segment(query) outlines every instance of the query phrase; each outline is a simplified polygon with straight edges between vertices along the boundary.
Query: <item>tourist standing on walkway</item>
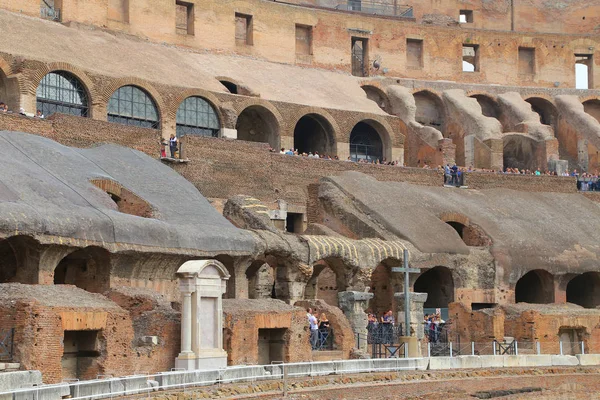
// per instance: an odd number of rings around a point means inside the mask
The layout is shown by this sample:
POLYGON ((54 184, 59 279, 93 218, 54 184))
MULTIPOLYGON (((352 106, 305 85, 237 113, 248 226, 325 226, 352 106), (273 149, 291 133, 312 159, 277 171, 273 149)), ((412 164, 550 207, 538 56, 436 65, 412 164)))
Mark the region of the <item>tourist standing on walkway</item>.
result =
POLYGON ((169 143, 171 156, 172 158, 176 158, 176 154, 178 147, 178 141, 175 135, 173 134, 170 135, 169 143))
POLYGON ((318 328, 319 326, 317 318, 312 314, 311 313, 309 317, 310 337, 310 341, 312 349, 312 350, 316 350, 317 349, 318 337, 318 328))

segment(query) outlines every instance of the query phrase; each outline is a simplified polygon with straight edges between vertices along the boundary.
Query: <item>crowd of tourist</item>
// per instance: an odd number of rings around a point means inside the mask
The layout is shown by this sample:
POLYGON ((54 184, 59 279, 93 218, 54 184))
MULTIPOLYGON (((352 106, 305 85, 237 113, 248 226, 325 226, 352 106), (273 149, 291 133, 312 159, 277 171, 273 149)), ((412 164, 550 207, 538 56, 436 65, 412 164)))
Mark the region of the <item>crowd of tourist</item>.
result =
POLYGON ((425 314, 423 323, 424 325, 424 331, 425 335, 430 343, 438 343, 440 340, 440 334, 445 323, 440 314, 436 313, 437 314, 425 314))
POLYGON ((319 313, 311 308, 307 308, 307 316, 310 332, 310 342, 312 350, 322 350, 331 340, 331 330, 330 323, 325 313, 319 313))
POLYGON ((397 336, 399 336, 403 333, 398 331, 399 327, 396 327, 396 322, 392 311, 388 310, 387 312, 383 312, 379 317, 374 313, 370 312, 368 313, 367 334, 368 332, 367 343, 386 344, 395 344, 397 336))
MULTIPOLYGON (((38 109, 35 114, 28 114, 25 110, 24 108, 20 108, 18 115, 19 114, 24 116, 40 118, 44 118, 42 111, 38 109)), ((14 112, 10 110, 9 111, 8 105, 0 100, 0 113, 7 114, 11 114, 14 112)))

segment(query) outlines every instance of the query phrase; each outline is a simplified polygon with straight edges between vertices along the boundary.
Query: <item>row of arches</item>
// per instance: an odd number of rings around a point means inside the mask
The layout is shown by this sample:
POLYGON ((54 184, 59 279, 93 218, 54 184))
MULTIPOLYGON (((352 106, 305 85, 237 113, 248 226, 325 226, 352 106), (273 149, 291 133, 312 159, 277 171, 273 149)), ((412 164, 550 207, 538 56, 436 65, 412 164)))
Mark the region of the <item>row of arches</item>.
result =
MULTIPOLYGON (((36 106, 46 117, 55 113, 62 113, 82 117, 91 117, 92 101, 90 93, 84 82, 72 72, 63 70, 56 70, 48 73, 42 77, 36 89, 36 106)), ((117 88, 111 95, 106 105, 106 119, 110 122, 155 129, 161 129, 161 112, 155 99, 149 91, 140 86, 129 84, 117 88)), ((202 96, 192 95, 183 99, 177 109, 175 117, 175 131, 177 136, 194 135, 218 137, 224 124, 221 112, 214 102, 202 96)), ((332 119, 318 112, 308 112, 296 122, 293 132, 293 148, 299 152, 333 156, 337 155, 336 130, 332 119)), ((238 140, 267 143, 273 148, 281 148, 281 117, 276 115, 277 112, 259 104, 252 104, 243 109, 234 122, 238 140)), ((362 160, 373 161, 391 157, 391 131, 380 122, 370 119, 358 122, 352 129, 349 136, 349 150, 350 158, 355 161, 362 160)), ((0 80, 0 99, 7 98, 7 81, 3 75, 0 80)))
MULTIPOLYGON (((515 300, 517 303, 521 302, 539 304, 550 304, 555 302, 555 277, 547 271, 540 269, 530 271, 521 277, 517 282, 515 288, 515 300)), ((568 276, 562 283, 564 287, 567 302, 579 305, 585 308, 595 308, 600 306, 600 272, 586 272, 581 274, 568 276)))

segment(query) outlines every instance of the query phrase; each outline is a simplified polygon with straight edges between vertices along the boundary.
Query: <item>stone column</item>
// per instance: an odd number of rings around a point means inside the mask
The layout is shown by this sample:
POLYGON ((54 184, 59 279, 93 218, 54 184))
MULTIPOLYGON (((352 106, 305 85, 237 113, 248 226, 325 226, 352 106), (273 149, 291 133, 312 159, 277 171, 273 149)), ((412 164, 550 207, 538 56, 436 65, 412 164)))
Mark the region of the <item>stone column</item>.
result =
MULTIPOLYGON (((424 327, 423 323, 424 315, 423 307, 428 295, 427 293, 420 293, 410 292, 410 328, 407 330, 405 326, 403 330, 403 335, 400 339, 400 342, 406 344, 409 357, 421 357, 421 347, 419 344, 424 337, 424 327)), ((396 323, 404 325, 405 323, 405 301, 404 292, 394 294, 397 306, 397 318, 396 323)))
POLYGON ((339 307, 348 319, 355 335, 359 335, 360 339, 358 342, 360 350, 366 351, 367 347, 367 333, 368 317, 365 311, 368 306, 368 302, 374 295, 373 293, 350 291, 343 292, 339 292, 338 297, 339 307))
MULTIPOLYGON (((420 293, 410 292, 410 315, 411 325, 409 330, 403 329, 403 336, 416 336, 418 340, 422 340, 424 336, 423 324, 424 312, 424 302, 426 301, 428 294, 426 293, 420 293)), ((396 323, 404 325, 405 317, 404 305, 405 303, 404 292, 403 292, 393 294, 397 305, 397 316, 396 323)))
POLYGON ((194 290, 193 279, 187 275, 186 277, 180 278, 180 289, 183 295, 182 303, 181 322, 181 351, 176 359, 175 368, 193 369, 194 367, 196 355, 192 350, 192 330, 193 332, 192 323, 193 319, 192 308, 192 294, 194 290))

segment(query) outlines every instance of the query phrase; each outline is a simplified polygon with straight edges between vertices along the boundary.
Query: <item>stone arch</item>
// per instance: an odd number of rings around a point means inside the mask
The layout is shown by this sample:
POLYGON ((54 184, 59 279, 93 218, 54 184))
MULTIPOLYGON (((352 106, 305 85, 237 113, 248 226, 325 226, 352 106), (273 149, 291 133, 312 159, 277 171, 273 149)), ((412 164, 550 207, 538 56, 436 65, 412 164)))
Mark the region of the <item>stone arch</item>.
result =
POLYGON ((533 171, 537 168, 545 171, 545 166, 540 164, 537 159, 536 155, 539 144, 532 138, 523 134, 512 134, 503 136, 503 164, 505 168, 515 168, 533 171))
POLYGON ((448 304, 454 301, 455 295, 455 290, 453 274, 451 270, 444 266, 436 266, 421 273, 414 283, 413 287, 415 292, 424 293, 429 294, 424 305, 425 308, 448 308, 448 304))
POLYGON ((521 277, 517 282, 515 286, 515 302, 517 303, 522 302, 536 304, 547 304, 554 303, 554 278, 552 274, 545 270, 537 269, 528 272, 521 277))
POLYGON ((461 238, 466 245, 476 247, 490 246, 492 244, 492 240, 480 226, 472 223, 467 216, 459 213, 445 213, 440 216, 440 219, 452 227, 461 238))
POLYGON ((247 141, 267 143, 273 148, 277 149, 280 145, 280 122, 275 114, 268 108, 261 104, 248 105, 238 115, 235 127, 237 131, 237 139, 247 141))
POLYGON ((20 96, 23 85, 21 81, 22 78, 13 76, 13 70, 9 62, 0 57, 0 101, 5 102, 11 111, 18 111, 20 106, 20 96))
POLYGON ((498 103, 494 96, 488 94, 480 93, 469 94, 469 97, 476 99, 481 107, 483 116, 494 118, 500 120, 501 115, 501 111, 498 103))
POLYGON ((96 246, 90 246, 72 252, 63 258, 58 264, 54 270, 54 284, 69 284, 74 285, 89 292, 102 293, 110 288, 110 255, 107 250, 96 246))
POLYGON ((363 151, 359 151, 360 147, 365 148, 365 144, 358 143, 362 141, 361 137, 374 139, 367 146, 371 147, 378 146, 373 155, 381 161, 385 160, 390 161, 392 157, 392 147, 391 128, 384 126, 381 122, 370 119, 366 119, 357 123, 353 128, 350 134, 350 153, 352 158, 356 161, 360 156, 364 156, 363 151))
POLYGON ((96 108, 97 108, 94 119, 101 119, 106 120, 107 116, 108 103, 111 97, 116 90, 124 86, 135 86, 145 91, 151 98, 153 100, 157 110, 159 127, 162 127, 165 119, 165 113, 168 108, 158 90, 147 81, 134 77, 125 77, 112 80, 111 82, 100 89, 96 89, 98 101, 93 103, 97 104, 96 108))
POLYGON ((365 84, 361 86, 361 87, 366 94, 367 98, 375 102, 381 110, 382 109, 385 113, 392 114, 391 109, 392 110, 390 101, 387 95, 384 90, 383 90, 377 86, 370 84, 365 84))
POLYGON ((277 267, 273 266, 264 259, 257 259, 252 262, 245 272, 246 278, 248 281, 248 298, 253 299, 276 298, 275 283, 277 275, 277 267))
POLYGON ((201 97, 211 105, 217 114, 221 123, 224 120, 221 108, 221 102, 213 93, 205 90, 195 88, 197 89, 190 89, 182 91, 172 98, 168 105, 166 105, 165 118, 175 121, 178 109, 182 102, 189 97, 201 97))
POLYGON ((35 96, 37 88, 45 75, 52 72, 65 71, 77 78, 84 88, 88 97, 90 110, 91 113, 92 104, 96 104, 98 98, 93 81, 89 77, 83 70, 71 64, 62 62, 53 62, 31 71, 28 75, 29 77, 29 81, 28 94, 35 96))
POLYGON ((566 296, 567 302, 580 305, 585 308, 595 308, 600 306, 600 272, 595 271, 591 271, 576 276, 569 281, 566 288, 566 296))
POLYGON ((413 93, 416 106, 415 120, 423 125, 433 127, 444 134, 446 118, 444 104, 440 96, 436 93, 430 90, 420 90, 413 93))
POLYGON ((593 117, 600 123, 600 99, 596 98, 590 98, 582 102, 584 109, 585 112, 593 117))
POLYGON ((16 235, 0 241, 0 283, 17 282, 19 283, 30 284, 38 283, 40 243, 32 237, 23 235, 16 235))
POLYGON ((331 122, 331 118, 321 112, 311 112, 301 116, 294 125, 293 138, 294 136, 294 148, 298 149, 299 153, 313 153, 317 152, 321 155, 326 154, 332 156, 337 154, 336 141, 336 130, 334 126, 331 122))
POLYGON ((394 297, 394 293, 403 292, 404 288, 403 284, 405 276, 401 273, 392 273, 392 267, 402 267, 404 262, 395 258, 388 258, 381 261, 377 267, 373 271, 370 278, 370 292, 374 295, 369 304, 369 310, 378 316, 387 311, 396 309, 396 302, 394 297))
POLYGON ((540 122, 545 125, 551 126, 553 129, 555 138, 557 136, 558 118, 558 111, 555 105, 552 101, 540 96, 530 96, 524 99, 531 105, 533 111, 540 116, 540 122))

